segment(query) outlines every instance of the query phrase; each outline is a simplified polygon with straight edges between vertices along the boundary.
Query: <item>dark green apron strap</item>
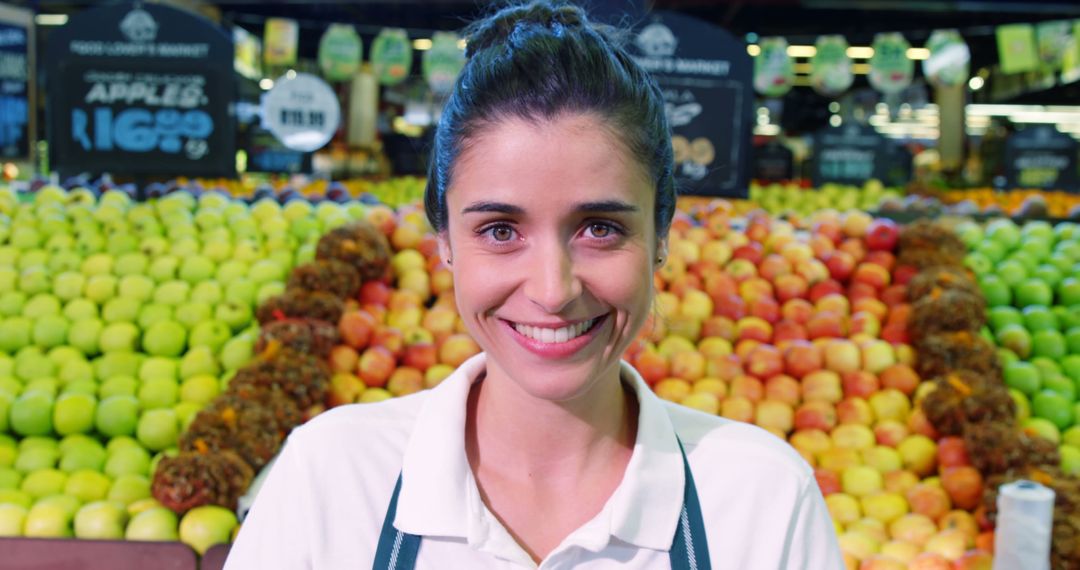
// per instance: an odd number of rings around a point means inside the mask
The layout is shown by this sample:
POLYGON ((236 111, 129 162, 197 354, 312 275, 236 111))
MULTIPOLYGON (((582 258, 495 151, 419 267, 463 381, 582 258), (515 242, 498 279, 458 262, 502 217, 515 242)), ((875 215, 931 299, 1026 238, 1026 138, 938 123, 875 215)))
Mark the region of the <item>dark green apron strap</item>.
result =
POLYGON ((373 567, 374 570, 411 570, 415 567, 421 536, 408 534, 396 529, 393 524, 396 514, 396 509, 402 481, 400 473, 384 520, 373 567))
POLYGON ((684 493, 684 501, 672 546, 669 552, 671 566, 672 570, 711 570, 711 563, 701 508, 691 470, 681 440, 678 440, 683 460, 685 476, 684 493))

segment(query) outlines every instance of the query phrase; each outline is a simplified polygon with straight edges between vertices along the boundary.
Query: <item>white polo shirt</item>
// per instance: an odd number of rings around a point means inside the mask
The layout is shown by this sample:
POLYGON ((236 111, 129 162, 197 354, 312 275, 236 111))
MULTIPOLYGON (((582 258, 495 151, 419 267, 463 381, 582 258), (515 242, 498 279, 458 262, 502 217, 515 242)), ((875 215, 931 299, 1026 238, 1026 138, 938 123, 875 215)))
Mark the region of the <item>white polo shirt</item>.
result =
MULTIPOLYGON (((422 537, 416 569, 513 569, 538 567, 484 505, 467 459, 464 444, 466 404, 471 384, 486 367, 482 353, 469 360, 433 390, 383 402, 337 407, 293 431, 257 497, 225 565, 226 570, 271 569, 323 569, 364 570, 371 569, 387 507, 400 472, 403 479, 394 527, 422 537)), ((623 479, 599 514, 571 534, 538 566, 542 569, 669 569, 669 552, 683 501, 684 469, 675 433, 684 444, 700 500, 712 566, 716 570, 843 569, 844 565, 830 517, 809 465, 786 443, 758 427, 709 415, 659 399, 629 364, 622 363, 622 380, 636 392, 640 405, 636 443, 623 479)))

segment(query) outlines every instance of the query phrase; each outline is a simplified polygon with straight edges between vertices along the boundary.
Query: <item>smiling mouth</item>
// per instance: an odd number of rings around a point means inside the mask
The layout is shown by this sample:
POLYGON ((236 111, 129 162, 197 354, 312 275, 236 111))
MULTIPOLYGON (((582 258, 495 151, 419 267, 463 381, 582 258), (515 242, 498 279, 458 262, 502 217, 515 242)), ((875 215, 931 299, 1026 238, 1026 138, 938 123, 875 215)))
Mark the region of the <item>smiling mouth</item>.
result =
POLYGON ((568 342, 588 333, 605 319, 607 315, 602 316, 559 328, 548 328, 525 325, 506 321, 521 335, 536 341, 548 344, 559 344, 568 342))

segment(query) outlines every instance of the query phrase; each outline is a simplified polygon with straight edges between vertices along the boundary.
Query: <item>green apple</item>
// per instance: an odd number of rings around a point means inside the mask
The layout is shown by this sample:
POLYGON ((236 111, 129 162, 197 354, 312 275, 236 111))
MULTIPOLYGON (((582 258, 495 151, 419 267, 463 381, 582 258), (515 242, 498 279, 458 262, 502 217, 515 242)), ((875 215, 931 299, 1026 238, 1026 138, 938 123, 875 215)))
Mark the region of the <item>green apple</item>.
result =
POLYGON ((1014 288, 1014 297, 1017 305, 1021 307, 1026 307, 1034 305, 1050 306, 1053 301, 1053 293, 1051 288, 1048 284, 1041 280, 1036 278, 1030 278, 1025 280, 1014 288))
POLYGON ((1061 396, 1070 402, 1075 401, 1077 391, 1076 387, 1071 379, 1062 374, 1054 374, 1043 377, 1042 389, 1053 392, 1061 396))
MULTIPOLYGON (((139 248, 139 241, 137 237, 127 232, 128 229, 114 231, 110 236, 107 243, 106 252, 114 256, 118 256, 134 252, 139 248)), ((114 265, 113 273, 115 274, 116 270, 114 265)))
POLYGON ((58 366, 61 366, 71 360, 85 360, 84 355, 78 350, 73 347, 67 346, 57 346, 59 347, 54 347, 48 351, 47 357, 58 366))
POLYGON ((1022 313, 1014 307, 1008 306, 994 306, 988 310, 988 320, 991 327, 995 332, 1007 325, 1011 324, 1024 325, 1024 317, 1022 313))
POLYGON ((46 293, 51 289, 52 279, 50 272, 44 267, 39 265, 25 268, 20 273, 19 290, 28 295, 34 295, 42 293, 46 293))
POLYGON ((171 228, 169 234, 173 241, 170 247, 170 253, 178 258, 183 259, 197 255, 200 249, 200 243, 196 237, 197 233, 194 229, 182 230, 171 228))
POLYGON ((21 316, 23 308, 27 300, 27 295, 19 290, 0 294, 0 316, 9 317, 14 317, 21 316))
POLYGON ((146 410, 171 407, 177 402, 179 390, 177 383, 173 380, 169 379, 151 379, 142 383, 139 389, 138 396, 141 409, 146 410))
POLYGON ((189 283, 194 284, 211 279, 215 274, 217 268, 214 262, 208 258, 198 255, 192 255, 184 259, 181 264, 179 270, 179 278, 189 283))
POLYGON ((1024 325, 1032 333, 1044 330, 1059 330, 1059 323, 1057 317, 1053 311, 1045 306, 1035 305, 1024 307, 1023 312, 1024 325))
POLYGON ((1017 258, 1010 258, 1001 261, 997 266, 996 273, 1010 288, 1015 288, 1029 277, 1029 272, 1026 266, 1017 258))
POLYGON ((260 305, 270 298, 284 293, 286 289, 284 282, 269 282, 260 286, 256 292, 255 301, 255 305, 260 305))
POLYGON ((220 384, 219 380, 216 376, 204 374, 200 374, 188 378, 181 383, 179 394, 180 400, 184 402, 191 402, 202 405, 207 404, 217 396, 220 390, 220 384))
POLYGON ((153 507, 134 515, 128 524, 125 535, 125 540, 140 541, 174 541, 179 540, 177 515, 165 507, 153 507))
POLYGON ((215 310, 215 319, 224 323, 231 328, 233 332, 238 332, 250 324, 254 318, 250 303, 246 303, 230 299, 223 303, 218 305, 215 310))
POLYGON ((57 494, 62 493, 65 487, 68 478, 67 474, 56 469, 40 469, 27 474, 22 481, 20 489, 35 499, 57 494))
POLYGON ((62 304, 58 298, 48 293, 39 293, 28 299, 23 308, 22 315, 25 317, 33 320, 48 315, 61 315, 62 304))
POLYGON ((86 281, 85 276, 80 273, 74 272, 64 272, 59 274, 54 278, 53 287, 53 294, 65 301, 69 301, 82 296, 86 281))
POLYGON ((0 537, 18 537, 22 536, 22 532, 28 509, 23 506, 15 504, 7 504, 0 501, 0 537))
POLYGON ((0 467, 0 489, 19 489, 23 477, 22 473, 10 467, 0 467))
POLYGON ((286 269, 276 262, 268 259, 261 259, 253 264, 247 278, 258 284, 262 284, 273 281, 283 281, 286 277, 286 269))
POLYGON ((60 365, 58 373, 58 378, 65 386, 73 382, 84 380, 95 381, 93 366, 83 358, 69 360, 60 365))
POLYGON ((1007 348, 1022 359, 1026 358, 1031 354, 1032 348, 1032 337, 1025 327, 1017 324, 1007 324, 997 331, 996 337, 996 344, 1007 348))
POLYGON ((181 305, 187 301, 190 293, 191 285, 187 282, 176 280, 171 280, 160 284, 155 291, 153 301, 156 303, 173 306, 181 305))
POLYGON ((143 306, 139 313, 138 324, 144 330, 148 329, 154 324, 161 321, 173 319, 174 310, 172 306, 154 303, 150 303, 143 306))
POLYGON ((189 341, 189 346, 207 346, 216 354, 232 336, 233 332, 229 325, 221 321, 213 320, 206 320, 195 325, 191 330, 189 341))
POLYGON ((8 353, 14 353, 27 346, 32 342, 33 324, 31 320, 24 317, 11 317, 3 320, 0 324, 0 351, 8 353))
POLYGON ((54 401, 50 394, 40 391, 25 391, 11 405, 9 414, 10 428, 16 433, 23 436, 38 435, 46 435, 52 433, 52 412, 54 401))
POLYGON ((151 379, 160 378, 174 380, 178 380, 178 360, 174 358, 160 357, 148 357, 142 364, 139 370, 139 379, 145 381, 151 379))
POLYGON ((176 321, 189 330, 199 323, 212 318, 215 307, 208 303, 195 301, 188 301, 176 307, 175 311, 176 321))
POLYGON ((100 306, 116 295, 117 283, 117 278, 111 275, 103 274, 89 276, 84 291, 84 297, 100 306))
POLYGON ((164 320, 153 324, 146 330, 142 340, 143 350, 152 356, 171 357, 176 357, 183 353, 187 338, 187 332, 183 325, 174 321, 164 320))
POLYGON ((1068 445, 1062 445, 1059 449, 1061 460, 1061 470, 1068 476, 1075 477, 1080 475, 1080 448, 1068 445))
POLYGON ((112 352, 103 355, 94 361, 95 371, 96 377, 100 379, 107 379, 116 376, 128 376, 133 377, 137 376, 139 368, 142 363, 142 355, 137 354, 130 352, 112 352))
POLYGON ((1062 273, 1054 266, 1049 264, 1040 264, 1035 270, 1032 275, 1033 278, 1041 280, 1050 287, 1056 289, 1062 281, 1063 277, 1062 273))
MULTIPOLYGON (((249 307, 254 303, 258 285, 252 281, 243 277, 231 280, 226 286, 225 295, 225 301, 249 307)), ((218 304, 219 311, 223 304, 218 304)))
POLYGON ((242 278, 246 278, 250 267, 248 263, 235 260, 227 260, 219 266, 215 276, 217 282, 226 286, 234 280, 242 278))
POLYGON ((55 363, 42 353, 38 347, 23 347, 15 356, 14 363, 14 372, 15 376, 27 382, 39 379, 54 377, 57 369, 55 363))
POLYGON ((62 390, 60 392, 61 395, 72 394, 82 394, 94 396, 98 393, 98 385, 93 379, 83 379, 81 380, 75 380, 64 385, 62 390))
POLYGON ((66 435, 78 433, 89 433, 93 428, 97 402, 93 396, 82 394, 69 394, 59 398, 56 402, 53 411, 53 427, 59 435, 66 435))
POLYGON ((179 425, 177 416, 173 408, 153 409, 145 411, 139 419, 136 431, 136 437, 146 448, 152 451, 159 451, 175 446, 179 435, 179 425))
POLYGON ((128 252, 117 257, 114 269, 114 274, 121 278, 125 276, 136 275, 144 276, 149 266, 149 259, 143 253, 137 252, 128 252))
POLYGON ((1032 413, 1034 417, 1050 421, 1060 430, 1066 429, 1072 425, 1074 420, 1071 402, 1055 392, 1044 390, 1035 395, 1032 400, 1032 413))
POLYGON ((1009 394, 1016 406, 1016 419, 1018 423, 1022 423, 1031 417, 1031 407, 1030 402, 1025 394, 1014 388, 1009 388, 1009 394))
POLYGON ((111 477, 119 478, 125 475, 147 475, 151 460, 149 452, 136 442, 132 447, 123 447, 108 454, 103 471, 111 477))
POLYGON ((1021 424, 1025 432, 1047 439, 1056 445, 1060 444, 1061 435, 1059 429, 1055 423, 1047 419, 1039 417, 1032 417, 1021 424))
POLYGON ((24 536, 39 538, 65 538, 73 535, 71 526, 73 515, 68 508, 57 502, 35 504, 27 513, 24 523, 24 536))
POLYGON ((128 376, 113 376, 101 383, 98 393, 100 399, 103 400, 110 397, 119 395, 128 396, 135 396, 138 389, 139 383, 135 378, 128 376))
POLYGON ((232 254, 231 234, 225 229, 225 238, 205 236, 203 240, 204 244, 201 253, 205 257, 215 263, 221 263, 231 258, 232 254))
POLYGON ((1068 352, 1065 338, 1060 332, 1056 330, 1042 330, 1035 332, 1032 336, 1032 353, 1036 356, 1043 356, 1055 360, 1063 358, 1068 352))
POLYGON ((158 283, 164 283, 175 279, 181 261, 176 257, 172 255, 163 255, 159 257, 151 256, 153 259, 148 268, 146 274, 158 283))
POLYGON ((1016 390, 1030 397, 1038 393, 1041 388, 1041 374, 1037 367, 1030 363, 1022 361, 1018 361, 1006 365, 1003 372, 1005 383, 1008 387, 1016 390))
POLYGON ((67 334, 69 325, 67 319, 58 315, 44 315, 36 319, 34 323, 33 334, 33 340, 36 345, 44 349, 47 349, 59 346, 65 343, 67 339, 67 334))
POLYGON ((1012 301, 1012 292, 1007 283, 996 275, 988 274, 980 276, 979 281, 980 288, 987 302, 988 306, 996 308, 1010 305, 1012 301))
POLYGON ((59 457, 59 452, 56 448, 42 447, 30 447, 25 449, 20 448, 12 466, 18 471, 25 474, 46 469, 50 469, 57 465, 59 457))
POLYGON ((117 502, 126 506, 138 500, 149 498, 151 496, 150 485, 150 480, 144 475, 133 473, 129 473, 116 477, 111 486, 107 496, 108 500, 117 502))
POLYGON ((101 351, 100 340, 105 328, 104 322, 96 318, 88 318, 73 322, 68 329, 68 343, 85 354, 90 355, 96 354, 101 351))
POLYGON ((204 303, 208 305, 214 305, 218 303, 223 299, 224 291, 220 284, 216 281, 212 280, 205 280, 194 285, 191 291, 190 298, 190 302, 204 303))
POLYGON ((179 530, 180 540, 193 548, 199 555, 203 555, 211 546, 228 543, 232 533, 238 522, 235 515, 231 510, 215 505, 207 505, 194 508, 186 513, 180 523, 179 530))
POLYGON ((59 464, 60 470, 65 472, 70 473, 80 470, 86 470, 99 471, 104 467, 107 455, 103 448, 98 443, 97 447, 89 446, 73 448, 67 452, 62 454, 59 464))
POLYGON ((74 472, 68 476, 63 490, 64 494, 74 497, 85 503, 104 499, 111 485, 110 478, 99 472, 87 469, 74 472))
POLYGON ((220 374, 220 366, 215 357, 213 352, 209 347, 203 346, 193 347, 181 358, 179 369, 179 378, 186 379, 199 374, 207 374, 216 376, 220 374))
POLYGON ((225 343, 220 352, 220 358, 222 366, 227 370, 236 370, 248 364, 253 356, 255 341, 251 335, 241 333, 225 343))
POLYGON ((108 254, 101 253, 88 256, 84 262, 81 268, 82 273, 88 277, 96 275, 111 275, 114 263, 114 257, 108 254))
POLYGON ((132 274, 121 277, 118 284, 119 297, 125 299, 131 300, 141 304, 149 301, 152 297, 156 287, 155 282, 147 276, 139 274, 132 274))
POLYGON ((114 322, 106 325, 102 331, 99 341, 101 351, 105 353, 116 352, 130 352, 135 350, 138 345, 139 337, 140 336, 138 327, 134 324, 129 322, 114 322))
POLYGON ((98 405, 95 417, 95 424, 99 432, 110 437, 122 435, 131 435, 135 433, 139 415, 139 401, 133 396, 116 395, 103 399, 98 405))
POLYGON ((86 299, 80 299, 70 300, 65 306, 63 310, 63 314, 69 321, 73 322, 86 319, 95 318, 99 316, 97 305, 86 299))

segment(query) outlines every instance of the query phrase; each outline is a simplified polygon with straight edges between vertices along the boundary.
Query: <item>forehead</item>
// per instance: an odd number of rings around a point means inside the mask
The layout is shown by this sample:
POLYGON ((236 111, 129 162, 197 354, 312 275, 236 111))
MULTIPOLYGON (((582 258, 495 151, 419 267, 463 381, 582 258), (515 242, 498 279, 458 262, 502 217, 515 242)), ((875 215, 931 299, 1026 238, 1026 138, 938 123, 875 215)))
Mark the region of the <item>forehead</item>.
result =
POLYGON ((498 121, 483 129, 464 149, 455 168, 446 199, 451 208, 481 200, 502 202, 528 206, 552 208, 588 201, 618 200, 635 205, 643 212, 651 212, 655 198, 655 188, 644 165, 640 164, 617 138, 617 133, 599 119, 586 115, 569 115, 536 122, 515 118, 498 121))

